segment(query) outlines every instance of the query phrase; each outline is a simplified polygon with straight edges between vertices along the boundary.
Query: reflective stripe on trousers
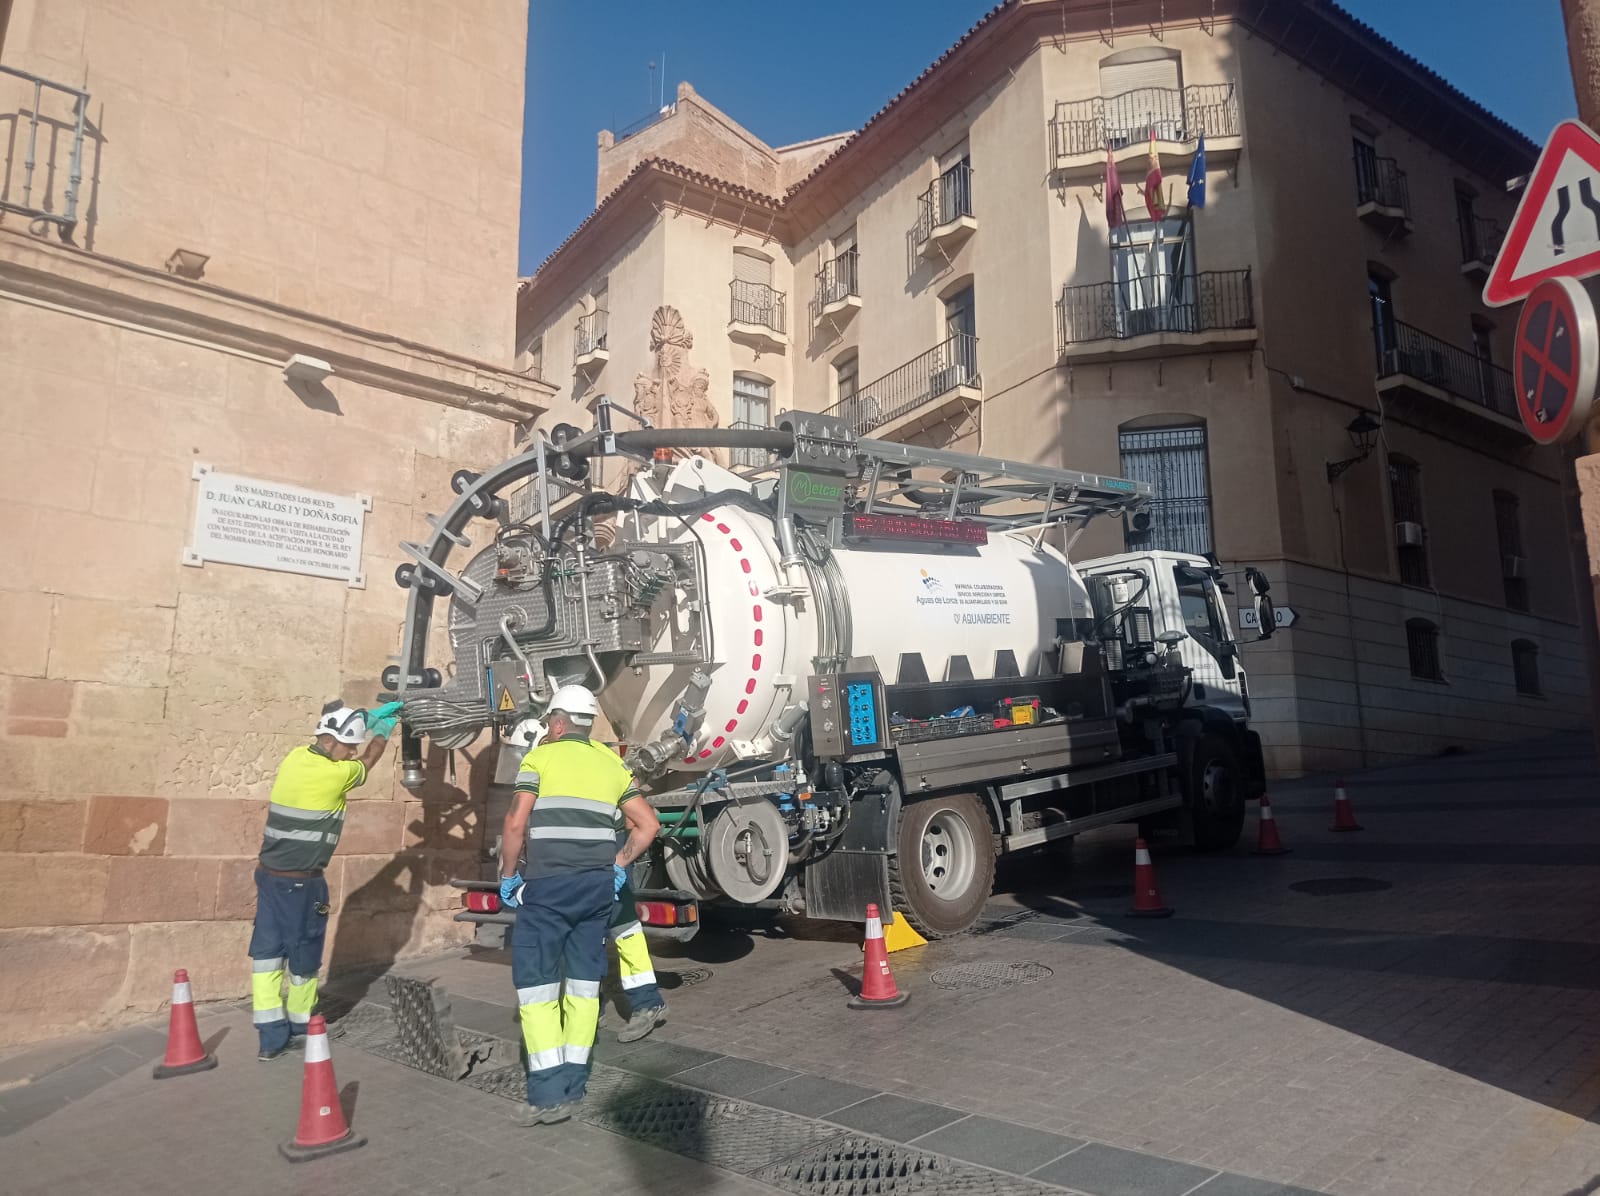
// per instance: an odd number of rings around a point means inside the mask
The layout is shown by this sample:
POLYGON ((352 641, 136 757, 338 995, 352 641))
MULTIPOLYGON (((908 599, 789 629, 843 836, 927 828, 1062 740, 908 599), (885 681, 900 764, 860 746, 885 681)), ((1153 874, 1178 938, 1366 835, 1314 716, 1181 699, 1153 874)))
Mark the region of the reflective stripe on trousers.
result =
POLYGON ((590 1056, 599 1016, 599 989, 605 966, 606 927, 612 912, 612 877, 609 869, 533 878, 525 883, 511 938, 513 980, 517 988, 520 1026, 528 1059, 528 1099, 530 1104, 545 1107, 581 1098, 587 1085, 590 1056))
POLYGON ((640 1011, 664 1006, 641 923, 636 920, 614 932, 620 978, 629 1015, 640 1011))

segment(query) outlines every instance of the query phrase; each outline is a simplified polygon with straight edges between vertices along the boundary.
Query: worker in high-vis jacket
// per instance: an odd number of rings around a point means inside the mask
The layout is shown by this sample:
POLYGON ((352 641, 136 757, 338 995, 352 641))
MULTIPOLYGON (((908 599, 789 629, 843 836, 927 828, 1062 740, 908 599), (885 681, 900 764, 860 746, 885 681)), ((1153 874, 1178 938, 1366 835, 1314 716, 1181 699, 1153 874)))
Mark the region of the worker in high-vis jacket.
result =
POLYGON ((270 795, 262 846, 256 871, 257 906, 251 942, 253 1020, 259 1035, 259 1061, 280 1058, 298 1038, 302 1043, 317 1000, 317 974, 321 965, 330 906, 324 873, 342 834, 348 792, 366 781, 369 769, 381 758, 398 717, 399 701, 367 711, 355 709, 336 699, 323 707, 312 744, 295 748, 279 765, 270 795))
POLYGON ((598 707, 594 694, 580 685, 558 687, 546 712, 548 735, 521 760, 513 801, 503 826, 500 894, 503 904, 517 911, 511 937, 513 975, 528 1062, 527 1105, 518 1107, 513 1120, 525 1126, 563 1122, 585 1093, 599 1014, 599 993, 606 966, 606 935, 628 868, 653 843, 660 822, 637 788, 631 772, 611 749, 589 738, 598 707), (516 866, 526 848, 526 880, 516 866), (619 830, 628 831, 619 848, 619 830))

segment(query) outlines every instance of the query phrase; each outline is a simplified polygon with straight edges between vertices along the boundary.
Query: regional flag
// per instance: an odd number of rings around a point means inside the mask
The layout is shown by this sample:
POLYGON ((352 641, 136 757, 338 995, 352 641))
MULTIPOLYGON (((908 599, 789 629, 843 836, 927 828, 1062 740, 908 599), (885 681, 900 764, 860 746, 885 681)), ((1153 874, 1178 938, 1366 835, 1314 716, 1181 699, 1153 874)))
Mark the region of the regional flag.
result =
POLYGON ((1188 201, 1190 208, 1203 209, 1206 205, 1206 154, 1204 134, 1200 133, 1197 150, 1192 160, 1187 179, 1188 187, 1188 201))
POLYGON ((1144 187, 1144 196, 1151 220, 1159 222, 1165 218, 1165 204, 1161 193, 1162 177, 1158 155, 1156 151, 1154 132, 1152 128, 1150 135, 1149 168, 1144 187))
POLYGON ((1112 151, 1108 146, 1105 181, 1105 199, 1108 227, 1113 230, 1126 226, 1127 222, 1121 185, 1112 151))

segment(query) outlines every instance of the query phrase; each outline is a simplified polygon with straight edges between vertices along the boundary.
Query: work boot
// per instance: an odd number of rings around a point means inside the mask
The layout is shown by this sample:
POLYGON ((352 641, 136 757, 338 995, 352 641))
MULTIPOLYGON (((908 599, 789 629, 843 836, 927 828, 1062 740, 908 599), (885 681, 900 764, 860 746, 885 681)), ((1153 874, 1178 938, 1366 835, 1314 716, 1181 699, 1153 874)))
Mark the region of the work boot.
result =
POLYGON ((634 1011, 623 1028, 618 1033, 617 1038, 620 1043, 628 1043, 642 1039, 650 1034, 656 1026, 665 1022, 667 1013, 666 1007, 663 1005, 634 1011))
POLYGON ((287 1054, 293 1044, 292 1040, 275 1049, 262 1048, 258 1053, 258 1062, 271 1062, 287 1054))
POLYGON ((564 1102, 551 1106, 543 1107, 526 1104, 519 1104, 510 1117, 517 1126, 530 1127, 543 1124, 556 1124, 568 1120, 572 1114, 572 1102, 564 1102))

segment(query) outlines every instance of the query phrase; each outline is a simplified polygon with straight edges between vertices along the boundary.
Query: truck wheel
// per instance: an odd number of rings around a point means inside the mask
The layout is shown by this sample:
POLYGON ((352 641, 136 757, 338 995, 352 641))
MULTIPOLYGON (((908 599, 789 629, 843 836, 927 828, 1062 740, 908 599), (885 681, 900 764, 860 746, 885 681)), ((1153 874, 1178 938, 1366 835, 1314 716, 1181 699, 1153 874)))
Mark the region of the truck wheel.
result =
POLYGON ((1186 793, 1194 826, 1195 845, 1201 850, 1216 851, 1231 848, 1239 840, 1244 820, 1243 780, 1235 751, 1225 738, 1206 733, 1197 742, 1193 752, 1186 793))
POLYGON ((888 861, 890 888, 896 914, 903 914, 914 928, 930 939, 963 933, 976 921, 992 890, 995 864, 995 842, 988 813, 974 794, 953 794, 907 803, 901 807, 895 854, 888 861))

